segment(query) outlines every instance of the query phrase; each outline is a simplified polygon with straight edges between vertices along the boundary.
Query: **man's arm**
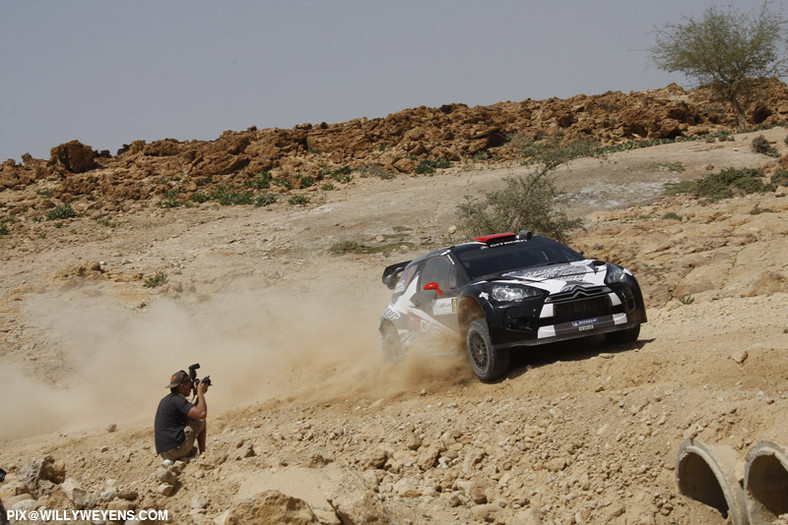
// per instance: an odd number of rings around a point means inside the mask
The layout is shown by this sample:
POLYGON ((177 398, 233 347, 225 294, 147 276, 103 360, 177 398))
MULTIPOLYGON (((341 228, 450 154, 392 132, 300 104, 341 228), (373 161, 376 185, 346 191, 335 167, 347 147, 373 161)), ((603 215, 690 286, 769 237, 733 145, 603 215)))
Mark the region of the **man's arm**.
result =
POLYGON ((205 399, 205 395, 208 385, 203 382, 200 382, 197 387, 197 404, 190 409, 186 417, 193 419, 198 419, 202 420, 207 418, 207 407, 205 399))

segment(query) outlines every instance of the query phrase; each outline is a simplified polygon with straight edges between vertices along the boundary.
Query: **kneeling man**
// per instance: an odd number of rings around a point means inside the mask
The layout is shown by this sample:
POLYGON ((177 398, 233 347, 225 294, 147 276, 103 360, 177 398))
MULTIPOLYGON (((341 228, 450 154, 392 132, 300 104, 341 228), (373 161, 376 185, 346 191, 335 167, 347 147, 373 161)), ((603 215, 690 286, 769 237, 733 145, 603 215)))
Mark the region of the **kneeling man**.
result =
POLYGON ((192 404, 187 398, 192 389, 192 382, 187 372, 181 370, 172 375, 169 385, 170 393, 160 401, 155 418, 155 439, 156 453, 161 455, 165 459, 174 460, 187 457, 194 457, 204 452, 206 445, 206 422, 207 410, 205 395, 209 385, 202 381, 197 384, 197 405, 192 404))

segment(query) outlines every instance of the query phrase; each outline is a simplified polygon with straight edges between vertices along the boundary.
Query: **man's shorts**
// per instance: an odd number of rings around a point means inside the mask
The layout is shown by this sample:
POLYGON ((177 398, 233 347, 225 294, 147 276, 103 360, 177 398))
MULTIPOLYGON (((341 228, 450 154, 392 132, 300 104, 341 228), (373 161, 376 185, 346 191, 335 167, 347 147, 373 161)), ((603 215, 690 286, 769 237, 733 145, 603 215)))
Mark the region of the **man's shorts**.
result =
POLYGON ((202 430, 205 424, 205 420, 188 419, 185 427, 184 428, 185 439, 179 446, 161 453, 162 458, 173 460, 193 455, 193 450, 196 450, 194 445, 196 439, 202 430))

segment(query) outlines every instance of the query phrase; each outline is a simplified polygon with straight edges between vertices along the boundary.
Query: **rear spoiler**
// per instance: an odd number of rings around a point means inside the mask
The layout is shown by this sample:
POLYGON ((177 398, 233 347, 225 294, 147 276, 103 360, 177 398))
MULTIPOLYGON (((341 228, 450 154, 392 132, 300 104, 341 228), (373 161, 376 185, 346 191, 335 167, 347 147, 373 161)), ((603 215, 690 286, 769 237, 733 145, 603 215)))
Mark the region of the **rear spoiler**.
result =
POLYGON ((476 241, 486 244, 488 246, 492 246, 516 240, 527 240, 531 239, 533 235, 531 231, 523 230, 516 234, 511 232, 494 234, 475 238, 476 241))
POLYGON ((385 268, 383 274, 382 278, 382 282, 390 289, 394 289, 404 269, 411 261, 410 260, 391 265, 385 268))

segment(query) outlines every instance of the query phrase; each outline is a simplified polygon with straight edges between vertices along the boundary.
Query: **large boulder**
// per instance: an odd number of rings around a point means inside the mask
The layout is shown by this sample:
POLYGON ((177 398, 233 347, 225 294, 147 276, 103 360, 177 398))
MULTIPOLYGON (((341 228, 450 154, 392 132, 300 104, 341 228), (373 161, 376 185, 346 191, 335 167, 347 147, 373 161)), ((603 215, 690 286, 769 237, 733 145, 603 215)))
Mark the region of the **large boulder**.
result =
POLYGON ((83 144, 77 140, 72 141, 53 147, 50 151, 51 155, 49 164, 53 166, 59 167, 70 173, 83 173, 99 166, 95 161, 97 154, 90 146, 83 144))
POLYGON ((343 525, 359 525, 371 523, 382 525, 391 524, 391 519, 386 512, 380 500, 373 490, 367 485, 362 477, 355 473, 348 472, 326 495, 331 506, 343 525))
POLYGON ((264 525, 268 524, 275 525, 283 523, 298 525, 320 524, 320 521, 307 503, 300 499, 287 495, 275 490, 267 490, 240 504, 231 510, 224 521, 224 525, 264 525))

